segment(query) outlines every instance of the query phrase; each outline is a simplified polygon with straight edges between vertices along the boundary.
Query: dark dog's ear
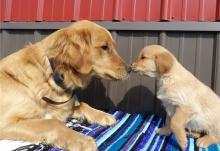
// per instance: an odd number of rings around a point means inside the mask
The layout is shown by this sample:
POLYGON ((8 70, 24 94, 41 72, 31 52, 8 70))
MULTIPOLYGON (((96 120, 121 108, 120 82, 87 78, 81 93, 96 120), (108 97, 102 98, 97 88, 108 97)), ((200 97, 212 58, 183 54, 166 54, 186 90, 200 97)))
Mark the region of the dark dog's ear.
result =
POLYGON ((170 54, 165 52, 158 54, 155 59, 156 65, 158 70, 160 74, 161 75, 162 75, 169 72, 173 65, 174 61, 174 60, 170 54))

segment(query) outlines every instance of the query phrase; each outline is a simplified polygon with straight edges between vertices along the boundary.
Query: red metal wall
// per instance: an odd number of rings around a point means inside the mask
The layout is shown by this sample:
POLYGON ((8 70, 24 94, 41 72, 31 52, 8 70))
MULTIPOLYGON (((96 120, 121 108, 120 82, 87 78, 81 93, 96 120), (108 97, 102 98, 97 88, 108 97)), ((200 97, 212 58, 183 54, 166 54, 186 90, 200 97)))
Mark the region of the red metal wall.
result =
POLYGON ((163 20, 168 21, 176 20, 187 21, 213 21, 220 20, 220 0, 0 0, 0 5, 1 10, 0 21, 25 21, 29 22, 38 21, 68 21, 84 19, 95 20, 115 20, 119 21, 123 20, 132 21, 159 21, 163 20))

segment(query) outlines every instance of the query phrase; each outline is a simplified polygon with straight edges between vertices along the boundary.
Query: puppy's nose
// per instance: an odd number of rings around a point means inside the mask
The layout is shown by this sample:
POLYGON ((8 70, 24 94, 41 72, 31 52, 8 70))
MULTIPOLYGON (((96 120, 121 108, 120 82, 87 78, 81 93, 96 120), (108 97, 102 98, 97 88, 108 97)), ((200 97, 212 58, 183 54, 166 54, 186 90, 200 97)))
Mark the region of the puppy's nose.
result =
POLYGON ((131 66, 127 66, 126 69, 127 73, 130 73, 132 70, 131 66))

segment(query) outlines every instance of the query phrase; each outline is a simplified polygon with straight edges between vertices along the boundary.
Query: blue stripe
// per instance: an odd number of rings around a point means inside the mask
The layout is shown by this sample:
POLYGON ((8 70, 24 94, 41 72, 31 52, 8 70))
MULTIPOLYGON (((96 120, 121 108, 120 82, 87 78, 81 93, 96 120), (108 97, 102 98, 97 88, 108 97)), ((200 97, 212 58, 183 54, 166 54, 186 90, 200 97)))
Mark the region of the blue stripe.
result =
POLYGON ((217 144, 212 144, 214 145, 210 145, 208 148, 208 151, 218 151, 218 147, 217 144))
POLYGON ((131 115, 127 113, 126 115, 125 113, 125 115, 115 126, 108 129, 98 136, 96 140, 97 140, 97 146, 99 146, 109 137, 118 129, 120 128, 123 123, 124 125, 124 123, 130 116, 131 115))
POLYGON ((143 137, 140 139, 139 139, 137 143, 138 143, 137 146, 137 150, 139 150, 143 148, 147 143, 151 137, 151 134, 153 134, 153 132, 158 122, 157 119, 159 118, 155 117, 153 121, 152 121, 150 126, 146 132, 147 133, 142 133, 143 137))
POLYGON ((162 122, 162 118, 161 120, 160 118, 154 129, 152 134, 151 135, 151 136, 145 145, 142 150, 144 151, 148 149, 150 145, 151 142, 156 135, 156 133, 155 129, 158 128, 159 124, 162 122))
POLYGON ((143 116, 139 115, 133 120, 133 122, 131 124, 127 129, 128 130, 123 130, 123 134, 119 136, 119 138, 114 141, 106 150, 119 150, 120 147, 126 142, 127 138, 129 138, 136 129, 140 124, 143 119, 143 116))
POLYGON ((166 136, 160 136, 159 142, 156 148, 155 147, 155 151, 160 151, 162 148, 166 138, 166 136))
POLYGON ((120 150, 124 151, 123 150, 125 151, 130 150, 139 138, 141 135, 141 134, 145 133, 148 128, 150 125, 150 124, 152 121, 154 117, 154 115, 152 115, 148 118, 147 118, 145 122, 137 133, 135 133, 125 146, 120 150), (131 141, 133 142, 130 142, 131 141))
POLYGON ((105 149, 110 145, 123 134, 125 129, 134 121, 137 116, 138 115, 134 115, 134 114, 130 116, 128 120, 126 120, 126 122, 115 132, 112 136, 107 139, 109 140, 106 140, 106 142, 99 146, 99 150, 101 150, 105 149))
MULTIPOLYGON (((157 134, 154 140, 152 140, 152 142, 150 146, 149 147, 150 150, 155 151, 160 151, 162 147, 166 136, 160 135, 157 134)), ((163 124, 163 122, 161 122, 161 123, 158 127, 162 126, 163 124)))
POLYGON ((160 137, 161 136, 156 136, 154 140, 152 142, 152 146, 148 148, 152 151, 155 151, 156 146, 157 147, 160 137))
POLYGON ((179 151, 180 150, 179 145, 176 139, 174 134, 172 133, 170 136, 168 143, 166 147, 166 151, 179 151))

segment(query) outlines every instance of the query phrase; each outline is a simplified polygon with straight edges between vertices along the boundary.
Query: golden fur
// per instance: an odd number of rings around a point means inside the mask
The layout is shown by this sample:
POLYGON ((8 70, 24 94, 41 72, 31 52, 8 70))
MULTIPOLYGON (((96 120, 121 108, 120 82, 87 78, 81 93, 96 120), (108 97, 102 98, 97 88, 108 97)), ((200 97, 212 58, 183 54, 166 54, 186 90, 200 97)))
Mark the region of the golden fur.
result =
POLYGON ((158 133, 162 135, 169 135, 171 131, 175 134, 178 141, 182 149, 185 149, 187 145, 186 133, 185 128, 186 128, 191 132, 204 132, 207 134, 197 140, 197 147, 206 147, 214 143, 220 142, 220 98, 207 86, 201 82, 182 66, 170 52, 164 48, 158 45, 152 45, 146 47, 141 50, 139 57, 132 65, 133 70, 138 73, 152 77, 158 77, 158 89, 157 96, 161 101, 166 110, 167 114, 165 125, 163 128, 158 129, 158 133))
POLYGON ((104 28, 94 23, 87 21, 79 21, 68 27, 58 30, 41 41, 22 49, 17 52, 6 57, 0 60, 0 139, 21 140, 35 142, 44 142, 53 144, 71 151, 77 151, 97 150, 95 141, 90 137, 85 136, 68 128, 62 123, 66 118, 70 116, 87 120, 91 123, 95 123, 106 126, 115 124, 115 119, 110 115, 92 108, 84 103, 77 104, 74 99, 62 105, 51 105, 41 99, 44 96, 57 101, 65 101, 70 98, 74 89, 86 87, 92 76, 95 76, 110 80, 119 80, 124 79, 128 76, 127 67, 123 60, 120 58, 115 49, 115 44, 109 32, 104 28), (64 78, 63 88, 56 84, 53 78, 54 71, 64 78), (53 60, 54 68, 53 72, 49 59, 53 60))

